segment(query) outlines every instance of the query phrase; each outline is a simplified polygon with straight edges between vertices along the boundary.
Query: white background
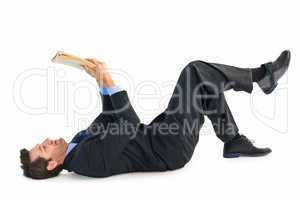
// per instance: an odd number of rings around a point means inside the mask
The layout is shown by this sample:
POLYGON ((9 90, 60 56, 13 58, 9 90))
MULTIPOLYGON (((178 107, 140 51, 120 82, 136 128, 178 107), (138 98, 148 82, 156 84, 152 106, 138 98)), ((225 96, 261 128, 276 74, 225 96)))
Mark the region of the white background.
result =
POLYGON ((299 69, 296 65, 300 46, 299 42, 299 8, 298 1, 264 1, 260 0, 242 1, 236 0, 218 1, 214 0, 204 1, 160 1, 156 0, 146 1, 131 0, 125 1, 55 1, 12 0, 0 2, 0 16, 1 98, 1 141, 0 145, 1 161, 0 175, 1 187, 0 198, 21 199, 96 199, 270 199, 299 199, 299 153, 299 97, 299 69), (133 103, 143 122, 148 123, 162 110, 173 89, 169 86, 176 81, 181 69, 190 61, 197 59, 243 67, 256 67, 260 64, 275 59, 283 49, 291 49, 292 55, 289 73, 280 80, 280 85, 272 95, 266 96, 255 86, 253 95, 229 91, 226 95, 230 106, 242 133, 255 140, 255 145, 272 147, 273 153, 267 157, 255 158, 222 159, 222 142, 215 137, 209 121, 207 119, 192 160, 182 169, 173 172, 155 173, 138 173, 116 176, 104 179, 87 178, 65 172, 57 178, 41 181, 34 181, 23 177, 19 162, 19 149, 36 144, 47 136, 54 137, 60 136, 70 139, 79 130, 86 127, 101 111, 95 82, 84 72, 65 66, 52 64, 49 59, 59 50, 85 57, 95 57, 106 62, 113 71, 118 72, 122 71, 130 77, 129 82, 118 74, 114 75, 119 85, 128 90, 133 103))

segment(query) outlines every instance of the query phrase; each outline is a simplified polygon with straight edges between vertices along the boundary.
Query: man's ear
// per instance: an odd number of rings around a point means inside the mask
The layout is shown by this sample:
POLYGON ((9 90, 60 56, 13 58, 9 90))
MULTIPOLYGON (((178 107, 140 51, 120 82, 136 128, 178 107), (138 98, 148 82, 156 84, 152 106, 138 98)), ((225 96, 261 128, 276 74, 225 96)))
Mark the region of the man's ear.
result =
POLYGON ((48 160, 47 170, 50 171, 56 168, 56 167, 58 163, 56 161, 52 160, 50 160, 49 162, 48 160))

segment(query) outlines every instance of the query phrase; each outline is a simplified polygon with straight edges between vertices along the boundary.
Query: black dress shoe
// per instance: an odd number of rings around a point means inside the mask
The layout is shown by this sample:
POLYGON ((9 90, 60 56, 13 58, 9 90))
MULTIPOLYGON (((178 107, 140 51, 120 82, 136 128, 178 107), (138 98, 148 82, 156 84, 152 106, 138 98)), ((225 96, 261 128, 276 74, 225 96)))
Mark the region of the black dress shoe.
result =
POLYGON ((260 86, 264 93, 269 94, 276 88, 278 80, 280 79, 287 70, 290 62, 290 51, 286 50, 281 53, 281 55, 275 60, 277 61, 267 63, 262 65, 262 67, 264 67, 266 71, 266 73, 264 77, 259 81, 258 80, 258 85, 260 86))
POLYGON ((269 148, 259 148, 255 147, 252 143, 247 137, 243 135, 239 135, 239 136, 224 144, 223 155, 224 158, 234 158, 242 156, 251 157, 263 156, 268 154, 271 153, 271 149, 269 148))

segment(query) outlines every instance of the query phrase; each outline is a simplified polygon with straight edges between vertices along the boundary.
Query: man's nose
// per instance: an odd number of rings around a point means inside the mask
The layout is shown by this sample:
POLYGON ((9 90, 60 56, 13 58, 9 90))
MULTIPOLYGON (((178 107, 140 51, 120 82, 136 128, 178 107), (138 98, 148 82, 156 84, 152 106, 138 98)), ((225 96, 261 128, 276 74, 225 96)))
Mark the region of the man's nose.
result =
POLYGON ((48 137, 46 140, 46 145, 50 145, 53 144, 53 140, 50 140, 48 137))

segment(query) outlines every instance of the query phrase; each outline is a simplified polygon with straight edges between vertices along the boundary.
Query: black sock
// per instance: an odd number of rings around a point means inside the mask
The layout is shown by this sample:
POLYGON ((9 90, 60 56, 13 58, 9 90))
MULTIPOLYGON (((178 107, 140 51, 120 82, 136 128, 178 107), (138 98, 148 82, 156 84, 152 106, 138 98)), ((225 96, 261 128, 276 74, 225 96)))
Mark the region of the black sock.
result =
POLYGON ((227 143, 240 138, 242 136, 238 133, 236 133, 236 135, 232 138, 225 142, 223 143, 227 143))
POLYGON ((252 80, 253 82, 257 82, 261 80, 264 76, 265 74, 265 69, 262 65, 261 67, 251 69, 252 76, 252 80))

